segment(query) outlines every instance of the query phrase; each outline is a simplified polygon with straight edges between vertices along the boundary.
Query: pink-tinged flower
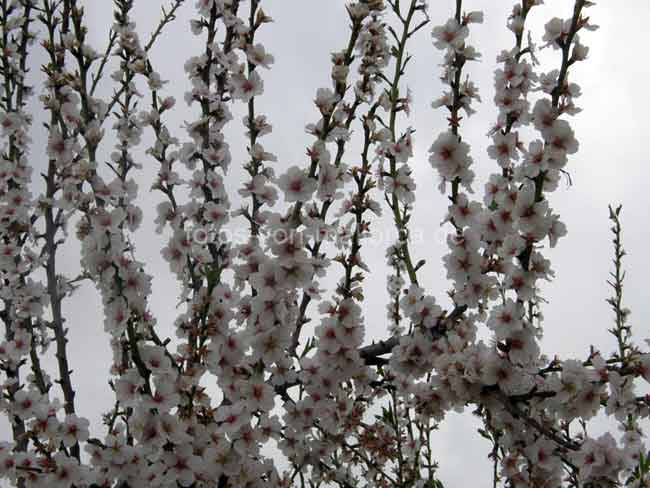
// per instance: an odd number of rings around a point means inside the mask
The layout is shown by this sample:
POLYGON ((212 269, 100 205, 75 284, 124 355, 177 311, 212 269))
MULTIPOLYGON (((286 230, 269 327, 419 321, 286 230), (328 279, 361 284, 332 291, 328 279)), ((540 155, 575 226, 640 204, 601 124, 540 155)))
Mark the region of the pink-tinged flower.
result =
POLYGON ((555 17, 545 24, 545 33, 542 40, 555 49, 559 49, 566 40, 566 36, 569 34, 571 27, 571 19, 563 20, 559 18, 555 17))
POLYGON ((165 373, 171 370, 172 365, 170 360, 166 355, 163 347, 146 344, 142 344, 138 346, 141 358, 147 368, 154 373, 158 374, 165 373))
POLYGON ((467 27, 459 24, 455 18, 450 18, 444 25, 435 27, 432 32, 432 36, 434 39, 434 46, 441 50, 446 50, 444 49, 455 51, 463 48, 465 40, 469 34, 469 31, 467 27))
POLYGON ((80 148, 79 144, 72 138, 64 138, 61 132, 58 129, 54 128, 50 130, 46 152, 49 158, 53 160, 60 166, 70 163, 80 148))
POLYGON ((408 165, 403 165, 398 169, 395 177, 389 176, 385 177, 386 192, 390 194, 394 194, 401 203, 410 204, 415 201, 415 196, 414 191, 416 187, 415 181, 411 176, 411 171, 408 165))
POLYGON ((499 163, 500 166, 507 167, 511 165, 512 161, 519 159, 518 150, 518 137, 516 133, 509 133, 505 134, 498 132, 493 137, 493 145, 488 147, 488 155, 499 163))
POLYGON ((86 441, 89 437, 89 422, 87 419, 78 417, 74 414, 68 414, 66 417, 60 428, 61 429, 62 441, 66 447, 71 447, 76 443, 86 441))
POLYGON ((47 475, 45 483, 48 487, 59 488, 67 488, 71 486, 78 486, 82 480, 82 474, 81 467, 78 461, 61 452, 58 452, 53 455, 53 462, 54 470, 51 474, 47 475))
POLYGON ((565 224, 559 220, 559 215, 551 215, 551 225, 548 231, 548 234, 550 246, 552 249, 557 244, 557 240, 567 234, 567 229, 565 224))
POLYGON ((429 161, 434 168, 438 170, 440 176, 450 181, 463 174, 463 170, 467 168, 471 163, 471 159, 469 155, 469 146, 465 143, 460 141, 458 137, 449 131, 444 133, 440 134, 429 150, 431 154, 429 161))
POLYGON ((407 317, 415 313, 415 308, 418 302, 422 299, 424 292, 422 288, 412 283, 407 292, 400 301, 400 306, 407 317))
POLYGON ((154 408, 161 412, 168 412, 179 404, 180 400, 180 397, 176 390, 175 386, 165 381, 160 381, 156 386, 155 390, 150 397, 147 395, 142 397, 142 403, 145 408, 154 408))
POLYGON ((268 412, 272 410, 274 406, 274 392, 272 387, 266 383, 260 380, 246 380, 239 383, 239 392, 241 401, 244 402, 246 410, 252 412, 260 411, 263 412, 268 412))
POLYGON ((139 389, 144 385, 144 381, 137 371, 135 369, 131 369, 119 377, 115 382, 115 390, 117 399, 126 407, 130 407, 135 406, 139 399, 139 389))
POLYGON ((317 182, 297 166, 293 166, 286 171, 286 173, 279 177, 277 184, 284 192, 286 202, 305 202, 311 198, 317 187, 317 182))
POLYGON ((318 345, 320 349, 324 350, 331 354, 335 354, 341 349, 341 341, 339 337, 342 332, 343 327, 339 326, 337 320, 332 318, 324 318, 321 324, 317 326, 315 331, 319 341, 318 345))
POLYGON ((2 136, 7 137, 11 135, 17 131, 21 128, 22 122, 20 114, 13 112, 4 112, 0 114, 0 127, 2 130, 2 136))
POLYGON ((555 454, 556 444, 552 441, 545 438, 540 438, 533 444, 528 446, 524 451, 528 459, 537 466, 547 471, 552 471, 556 468, 561 466, 561 460, 555 454))
POLYGON ((214 225, 218 228, 222 226, 228 221, 229 217, 228 207, 223 204, 219 204, 212 202, 207 202, 204 207, 204 211, 203 215, 207 222, 214 225))
POLYGON ((255 70, 247 77, 242 74, 236 74, 231 77, 230 84, 233 98, 241 100, 247 103, 254 97, 263 94, 263 80, 255 70))
POLYGON ((454 224, 462 228, 463 227, 471 225, 475 221, 481 210, 481 204, 477 202, 470 202, 466 194, 461 193, 457 196, 456 203, 449 206, 449 217, 453 218, 454 224))
POLYGON ((223 7, 223 2, 214 0, 198 0, 196 4, 196 8, 201 16, 210 18, 210 12, 215 4, 219 6, 223 7))
POLYGON ((577 152, 579 146, 578 141, 574 138, 574 133, 567 121, 563 120, 555 120, 552 126, 543 133, 549 152, 549 157, 556 159, 561 159, 566 157, 566 154, 573 154, 577 152))
POLYGON ((34 415, 40 403, 39 398, 40 397, 38 393, 34 391, 27 391, 23 389, 15 393, 11 404, 13 412, 13 414, 24 420, 28 419, 34 415))
POLYGON ((487 322, 488 327, 495 332, 497 339, 502 340, 508 338, 514 333, 523 329, 523 307, 511 299, 507 299, 505 304, 494 307, 490 312, 490 316, 487 322))
POLYGON ((236 432, 245 424, 249 422, 250 414, 245 407, 245 402, 240 401, 231 405, 224 405, 219 408, 216 413, 215 420, 219 425, 219 429, 221 432, 231 434, 236 432))
POLYGON ((552 127, 557 117, 557 111, 553 107, 551 103, 548 99, 544 98, 537 101, 533 109, 533 120, 535 128, 540 131, 544 132, 552 127))
POLYGON ((540 351, 535 337, 530 329, 524 329, 511 333, 507 339, 508 351, 508 358, 514 363, 523 366, 525 366, 533 363, 538 356, 540 351))
POLYGON ((388 144, 387 152, 398 162, 404 163, 411 157, 413 156, 413 143, 410 131, 396 142, 388 144))
POLYGON ((167 451, 163 452, 162 457, 163 462, 168 467, 167 477, 170 481, 174 481, 184 487, 192 485, 195 480, 195 473, 199 472, 202 465, 201 458, 193 454, 193 450, 191 445, 175 446, 174 451, 167 451))
POLYGON ((334 109, 339 101, 340 97, 329 88, 318 88, 316 98, 314 102, 322 114, 330 114, 334 109))
POLYGON ((325 201, 334 199, 338 196, 342 196, 342 193, 337 191, 343 184, 346 179, 345 174, 346 176, 347 167, 336 166, 326 162, 321 162, 319 165, 318 182, 318 190, 317 195, 320 200, 325 201))
POLYGON ((504 282, 504 286, 515 291, 519 299, 524 300, 529 300, 535 295, 534 280, 535 278, 533 273, 524 270, 516 266, 512 266, 506 276, 504 282))
POLYGON ((438 320, 442 315, 442 308, 435 303, 435 298, 431 296, 425 296, 415 304, 414 310, 413 319, 425 327, 430 328, 436 325, 438 320))
POLYGON ((267 53, 263 45, 259 43, 253 46, 249 46, 246 51, 248 61, 253 64, 257 66, 261 66, 269 70, 271 63, 272 65, 274 61, 274 57, 270 54, 267 53))
POLYGON ((543 142, 537 140, 531 142, 524 158, 523 165, 523 174, 530 178, 534 178, 538 176, 540 172, 545 171, 548 167, 548 156, 545 150, 543 142))

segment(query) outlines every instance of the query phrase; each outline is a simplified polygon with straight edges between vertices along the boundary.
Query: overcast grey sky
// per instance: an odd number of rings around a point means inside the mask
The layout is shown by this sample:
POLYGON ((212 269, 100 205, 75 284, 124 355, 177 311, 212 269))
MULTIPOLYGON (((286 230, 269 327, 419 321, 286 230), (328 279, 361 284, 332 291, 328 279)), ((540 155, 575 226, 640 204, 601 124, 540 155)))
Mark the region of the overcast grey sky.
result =
MULTIPOLYGON (((632 310, 632 324, 639 340, 650 336, 650 295, 644 279, 650 275, 650 257, 646 254, 650 237, 650 195, 646 187, 650 178, 646 145, 649 131, 650 92, 642 87, 650 80, 650 69, 645 51, 650 4, 647 0, 601 0, 588 13, 601 29, 582 38, 590 48, 590 58, 572 69, 571 80, 580 84, 584 93, 577 103, 585 110, 571 121, 580 145, 579 153, 568 160, 573 186, 562 183, 559 190, 551 195, 551 206, 560 213, 570 232, 554 250, 545 250, 556 272, 556 280, 544 287, 546 327, 542 348, 549 355, 585 357, 591 344, 607 353, 615 347, 606 329, 612 325, 606 282, 610 268, 611 249, 607 204, 623 204, 624 245, 628 252, 625 302, 632 310)), ((305 148, 313 139, 303 131, 305 124, 317 121, 313 100, 317 87, 329 86, 329 52, 345 47, 347 23, 343 0, 263 0, 263 9, 276 20, 262 29, 258 36, 277 61, 270 72, 264 71, 265 92, 256 104, 273 125, 273 134, 264 140, 265 147, 278 155, 277 173, 294 164, 305 166, 305 148)), ((415 154, 412 164, 417 182, 414 229, 424 237, 413 244, 414 257, 428 260, 421 273, 421 284, 445 306, 447 284, 441 258, 447 249, 439 225, 448 201, 437 190, 437 178, 428 162, 427 149, 437 134, 445 129, 445 113, 431 109, 429 103, 443 92, 438 77, 441 54, 431 46, 430 27, 444 23, 452 13, 453 0, 430 0, 431 26, 419 32, 408 49, 414 54, 403 88, 410 87, 415 95, 411 120, 402 120, 402 128, 414 126, 415 154)), ((109 408, 113 399, 106 382, 110 356, 97 292, 86 286, 63 305, 70 329, 70 354, 79 412, 98 426, 100 413, 109 408)), ((505 27, 512 0, 464 0, 464 10, 485 10, 485 23, 471 27, 470 40, 483 55, 483 62, 472 64, 469 71, 484 100, 475 116, 462 123, 463 138, 471 144, 477 178, 474 188, 480 197, 483 184, 496 163, 486 157, 487 133, 497 114, 491 103, 494 92, 492 79, 498 51, 513 47, 513 36, 505 27)), ((475 432, 475 421, 468 415, 451 415, 434 439, 444 486, 491 486, 490 467, 486 458, 489 447, 475 432)), ((158 163, 142 154, 144 170, 137 175, 146 219, 136 238, 138 258, 148 262, 147 271, 154 276, 152 307, 163 333, 171 334, 178 288, 159 252, 167 238, 153 234, 154 210, 162 195, 148 192, 158 163)), ((200 44, 187 28, 195 1, 187 0, 176 21, 165 33, 151 55, 156 69, 168 80, 167 91, 178 99, 178 113, 169 128, 178 127, 192 116, 183 103, 183 93, 189 86, 182 68, 186 58, 199 53, 200 44)), ((363 257, 375 272, 367 281, 366 340, 386 338, 384 246, 367 247, 363 257)), ((111 0, 86 0, 86 16, 94 48, 102 50, 108 36, 111 0)), ((544 23, 552 16, 569 17, 574 3, 568 0, 547 0, 547 5, 532 11, 529 23, 535 39, 540 40, 544 23)), ((135 16, 140 34, 145 40, 159 19, 160 0, 135 0, 135 16)), ((233 154, 233 167, 242 159, 245 149, 241 119, 237 115, 227 131, 233 154)), ((64 253, 62 269, 78 269, 78 247, 75 243, 64 253)), ((41 166, 44 132, 35 123, 34 165, 41 166)), ((541 53, 542 69, 548 71, 559 66, 558 53, 548 50, 541 53)), ((236 193, 241 172, 231 171, 232 194, 236 193)), ((390 229, 391 221, 375 222, 375 228, 390 229)), ((10 435, 4 424, 2 435, 10 435)), ((93 434, 103 436, 103 428, 93 434)))

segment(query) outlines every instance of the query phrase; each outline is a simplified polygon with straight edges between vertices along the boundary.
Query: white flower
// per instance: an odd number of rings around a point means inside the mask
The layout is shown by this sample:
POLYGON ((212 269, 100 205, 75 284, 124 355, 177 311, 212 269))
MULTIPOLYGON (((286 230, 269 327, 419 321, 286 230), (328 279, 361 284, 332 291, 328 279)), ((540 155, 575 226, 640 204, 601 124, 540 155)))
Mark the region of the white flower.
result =
POLYGON ((252 412, 260 411, 264 412, 268 412, 272 410, 274 406, 274 393, 273 388, 266 383, 260 380, 248 380, 244 381, 240 381, 238 389, 241 401, 244 402, 246 410, 252 412))
POLYGON ((517 151, 518 137, 517 133, 510 133, 504 134, 498 131, 493 137, 493 145, 488 147, 488 155, 499 163, 500 166, 505 167, 510 166, 512 160, 518 160, 519 156, 517 151))
POLYGON ((61 452, 57 452, 52 456, 55 469, 52 473, 44 477, 44 484, 49 487, 56 488, 67 488, 71 486, 76 486, 80 485, 83 478, 81 468, 79 462, 75 459, 61 452))
POLYGON ((447 49, 452 50, 458 50, 463 48, 465 39, 469 33, 467 26, 461 26, 455 18, 451 18, 443 25, 434 28, 432 32, 435 47, 442 50, 447 49))
POLYGON ((47 148, 47 155, 59 165, 64 165, 71 162, 76 152, 77 152, 81 149, 75 139, 68 137, 69 138, 64 138, 61 132, 56 128, 52 128, 49 133, 47 148))
POLYGON ((454 223, 461 228, 472 224, 480 213, 482 207, 480 203, 476 202, 470 202, 466 194, 461 193, 457 196, 456 203, 449 206, 449 214, 451 218, 453 218, 454 223))
POLYGON ((567 229, 565 224, 559 220, 559 215, 551 215, 551 225, 548 231, 549 242, 552 249, 557 244, 557 240, 567 234, 567 229))
POLYGON ((407 292, 400 301, 400 306, 404 312, 405 315, 410 316, 415 313, 415 308, 418 302, 422 299, 424 292, 422 288, 412 283, 407 292))
POLYGON ((141 358, 146 367, 154 373, 158 374, 167 372, 171 370, 171 360, 165 355, 165 351, 163 347, 147 344, 140 344, 138 347, 141 358))
POLYGON ((435 326, 438 320, 443 314, 442 308, 435 303, 435 298, 431 296, 425 296, 415 304, 413 316, 413 319, 420 323, 425 327, 430 328, 435 326))
POLYGON ((429 161, 434 168, 438 170, 440 176, 450 181, 463 173, 463 170, 469 166, 471 162, 469 155, 469 146, 464 142, 460 142, 458 136, 454 135, 451 131, 440 134, 429 150, 431 154, 429 161))
POLYGON ((166 381, 159 381, 156 386, 155 391, 151 396, 144 396, 143 398, 142 405, 146 408, 154 408, 161 412, 168 412, 173 408, 178 405, 180 401, 180 397, 176 391, 174 385, 166 381))
POLYGON ((413 156, 413 148, 411 134, 410 132, 404 136, 397 141, 398 142, 388 144, 387 152, 392 155, 395 161, 403 163, 413 156))
POLYGON ((505 304, 494 307, 491 311, 487 324, 488 327, 495 332, 497 339, 501 340, 510 337, 513 333, 523 329, 523 324, 522 320, 523 314, 523 310, 521 306, 511 299, 507 299, 505 304))
POLYGON ((126 407, 130 407, 135 406, 139 398, 138 391, 141 386, 144 385, 144 381, 137 371, 134 369, 129 369, 126 373, 121 375, 115 382, 115 390, 117 399, 126 407))
POLYGON ((274 62, 274 57, 270 54, 266 53, 266 51, 263 45, 259 43, 253 46, 249 46, 246 52, 248 61, 253 64, 259 66, 269 69, 271 64, 274 62))
POLYGON ((204 212, 203 214, 206 221, 215 225, 218 229, 222 226, 227 222, 229 218, 228 213, 228 207, 223 204, 219 204, 212 202, 207 202, 204 207, 204 212))
POLYGON ((39 404, 39 396, 37 392, 33 391, 28 391, 21 389, 14 394, 14 398, 12 402, 13 412, 14 414, 24 420, 28 419, 34 415, 39 404))
POLYGON ((390 194, 394 194, 401 203, 410 204, 415 201, 415 195, 413 192, 416 187, 415 181, 411 176, 410 168, 405 164, 398 169, 395 178, 389 176, 385 178, 386 192, 390 194))
POLYGON ((178 482, 178 484, 184 487, 192 485, 195 480, 195 473, 199 472, 201 467, 201 458, 194 455, 192 445, 187 445, 175 446, 174 451, 166 451, 162 453, 162 460, 168 468, 168 477, 169 481, 178 482))
POLYGON ((564 42, 567 34, 569 33, 571 26, 571 19, 563 20, 556 17, 547 22, 545 26, 545 33, 542 40, 555 49, 561 48, 560 44, 564 42))
POLYGON ((245 407, 245 403, 240 401, 231 405, 226 405, 222 406, 218 409, 214 420, 220 425, 219 430, 225 433, 233 433, 238 431, 243 425, 249 421, 250 415, 245 407))
POLYGON ((340 98, 340 97, 329 88, 318 88, 316 98, 314 102, 321 112, 323 114, 327 114, 331 113, 334 109, 340 98))
POLYGON ((2 136, 7 137, 11 135, 18 130, 19 130, 23 121, 22 120, 20 114, 14 112, 4 113, 0 113, 0 126, 2 129, 2 136))
POLYGON ((230 84, 233 98, 241 100, 246 103, 254 97, 263 94, 263 80, 255 70, 247 77, 242 74, 236 74, 231 77, 230 84))
POLYGON ((536 140, 530 143, 523 162, 523 171, 525 175, 531 178, 535 178, 541 171, 545 171, 548 167, 548 158, 543 142, 536 140))
POLYGON ((557 160, 565 158, 567 154, 573 154, 577 152, 579 145, 574 136, 574 133, 567 121, 558 119, 554 121, 553 125, 543 134, 548 145, 549 157, 557 160))
POLYGON ((89 422, 87 419, 78 417, 74 414, 68 414, 61 426, 62 442, 67 447, 71 447, 76 443, 86 441, 89 437, 89 422))
POLYGON ((324 318, 321 324, 317 326, 315 331, 318 337, 319 341, 318 345, 319 349, 324 350, 331 354, 335 354, 341 349, 341 342, 339 336, 343 328, 337 325, 337 320, 330 317, 328 318, 324 318))
POLYGON ((286 202, 303 202, 307 201, 311 198, 317 187, 317 182, 312 178, 310 178, 306 172, 297 166, 293 166, 286 171, 277 181, 278 186, 283 190, 286 202))
POLYGON ((547 471, 552 471, 557 467, 561 466, 561 462, 559 458, 554 455, 555 449, 556 447, 553 441, 542 437, 533 444, 529 445, 524 451, 526 455, 531 462, 547 471))
POLYGON ((337 194, 337 190, 342 186, 345 179, 346 167, 338 166, 328 163, 322 161, 319 165, 318 182, 318 190, 317 194, 318 198, 324 201, 334 199, 337 194))
MULTIPOLYGON (((200 15, 204 17, 210 17, 210 12, 215 4, 215 0, 197 0, 196 7, 200 15)), ((217 3, 218 6, 221 2, 217 3)))
POLYGON ((513 363, 525 366, 531 364, 539 354, 540 350, 533 334, 529 329, 525 329, 514 332, 509 335, 507 343, 509 347, 508 356, 513 363))

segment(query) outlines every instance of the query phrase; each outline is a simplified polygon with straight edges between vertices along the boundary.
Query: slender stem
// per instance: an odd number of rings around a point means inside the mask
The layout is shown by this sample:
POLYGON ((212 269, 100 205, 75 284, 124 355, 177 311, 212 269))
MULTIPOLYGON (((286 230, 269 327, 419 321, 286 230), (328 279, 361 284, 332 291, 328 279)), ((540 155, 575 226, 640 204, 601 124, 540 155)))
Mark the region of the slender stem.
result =
MULTIPOLYGON (((410 26, 416 11, 417 0, 411 0, 409 8, 405 18, 402 21, 402 33, 396 48, 397 52, 395 56, 395 67, 393 76, 390 82, 390 99, 391 107, 390 111, 389 128, 393 142, 397 141, 396 127, 398 108, 399 88, 399 84, 403 75, 406 62, 404 58, 406 51, 406 44, 409 38, 410 26)), ((405 218, 406 212, 406 207, 403 213, 400 210, 400 203, 395 192, 393 192, 390 201, 394 221, 399 238, 402 243, 400 250, 402 260, 404 263, 411 283, 416 285, 418 284, 417 271, 413 263, 410 253, 408 242, 409 236, 405 218)), ((394 156, 389 156, 390 171, 390 175, 394 180, 397 176, 397 164, 394 156)), ((402 15, 399 9, 399 2, 395 2, 394 9, 401 19, 402 15)))

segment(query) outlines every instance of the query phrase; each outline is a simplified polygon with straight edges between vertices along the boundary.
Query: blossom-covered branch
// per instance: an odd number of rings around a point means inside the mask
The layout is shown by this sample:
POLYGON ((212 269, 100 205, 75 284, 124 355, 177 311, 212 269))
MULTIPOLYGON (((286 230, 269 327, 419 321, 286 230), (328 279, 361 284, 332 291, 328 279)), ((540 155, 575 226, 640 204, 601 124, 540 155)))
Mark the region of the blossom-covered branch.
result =
MULTIPOLYGON (((281 53, 270 53, 266 43, 275 28, 265 0, 195 0, 189 27, 200 48, 183 65, 190 86, 183 99, 192 112, 182 128, 173 126, 178 107, 169 80, 163 80, 154 48, 188 1, 172 0, 143 44, 133 19, 134 0, 114 0, 114 21, 105 45, 97 51, 90 45, 85 10, 79 0, 0 0, 0 91, 0 316, 6 335, 0 344, 1 410, 11 422, 13 441, 0 443, 0 478, 20 487, 160 487, 321 486, 442 487, 435 454, 436 430, 450 412, 470 409, 483 422, 478 434, 490 441, 493 486, 645 487, 650 471, 642 427, 650 415, 650 398, 638 392, 641 380, 650 381, 650 352, 639 344, 623 302, 623 251, 620 208, 610 208, 614 248, 611 306, 616 351, 610 355, 591 347, 582 358, 559 359, 542 354, 542 298, 539 283, 555 276, 543 247, 554 247, 567 231, 550 199, 579 144, 568 118, 579 114, 580 87, 572 80, 589 53, 582 37, 596 28, 585 14, 594 2, 574 0, 570 18, 547 21, 540 48, 526 22, 543 0, 518 0, 506 22, 515 43, 499 54, 494 78, 497 121, 488 129, 488 158, 498 163, 478 196, 473 154, 465 136, 481 97, 466 68, 481 58, 469 31, 485 19, 467 0, 451 1, 449 20, 431 30, 434 47, 441 51, 443 92, 432 105, 447 112, 429 149, 429 162, 449 203, 443 223, 449 225, 448 250, 442 261, 450 286, 447 312, 430 293, 411 243, 416 196, 414 130, 402 123, 417 110, 404 78, 412 62, 411 43, 429 25, 429 7, 423 0, 352 0, 346 4, 346 38, 331 56, 330 79, 315 95, 316 118, 306 126, 310 141, 305 166, 281 160, 273 151, 272 122, 264 111, 265 78, 281 53), (108 386, 114 394, 100 433, 78 410, 71 339, 71 296, 82 284, 95 286, 102 300, 103 328, 112 350, 108 386), (162 254, 179 288, 173 337, 167 337, 151 309, 153 278, 135 241, 144 216, 137 190, 144 184, 158 196, 155 220, 162 254), (378 304, 365 287, 370 272, 366 247, 386 210, 398 237, 387 248, 386 340, 367 344, 365 303, 378 304), (38 91, 48 138, 46 148, 36 148, 29 138, 35 116, 26 112, 28 97, 38 91), (70 246, 70 225, 81 244, 80 273, 68 276, 60 252, 70 246), (589 422, 601 413, 616 420, 623 435, 591 437, 589 422), (153 138, 143 155, 156 163, 155 181, 146 181, 141 160, 146 130, 153 138), (236 148, 230 138, 234 113, 243 115, 244 147, 236 148), (559 53, 557 67, 545 73, 536 55, 541 48, 559 53), (47 56, 39 79, 27 66, 36 48, 47 56), (42 360, 54 345, 56 373, 51 379, 42 360), (45 190, 36 198, 32 171, 41 171, 45 190), (230 230, 243 223, 245 240, 236 243, 230 230)), ((418 181, 418 194, 429 189, 418 181)))

